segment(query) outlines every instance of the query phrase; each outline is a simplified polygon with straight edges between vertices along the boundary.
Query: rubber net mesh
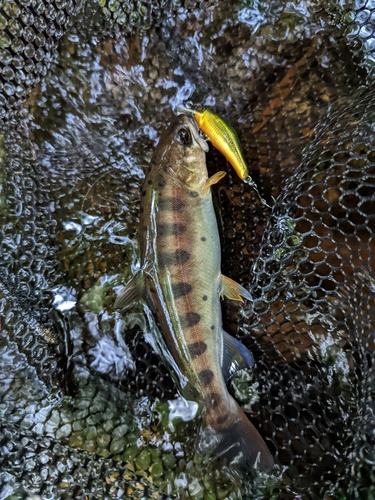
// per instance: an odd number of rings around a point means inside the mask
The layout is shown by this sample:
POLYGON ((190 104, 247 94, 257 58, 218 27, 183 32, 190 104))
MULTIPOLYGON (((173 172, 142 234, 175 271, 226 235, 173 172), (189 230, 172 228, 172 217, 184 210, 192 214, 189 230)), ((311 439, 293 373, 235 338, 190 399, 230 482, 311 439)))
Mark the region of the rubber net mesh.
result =
POLYGON ((0 498, 179 498, 372 499, 375 495, 374 409, 375 245, 375 102, 373 69, 375 58, 375 5, 372 1, 220 2, 137 1, 5 0, 0 4, 0 115, 2 120, 0 158, 0 498), (129 278, 137 265, 137 231, 140 185, 161 133, 171 121, 174 107, 187 99, 211 107, 237 129, 253 177, 272 209, 261 205, 255 193, 237 177, 211 146, 207 161, 211 173, 225 169, 229 175, 214 189, 222 241, 222 272, 249 288, 254 300, 240 307, 223 301, 224 327, 252 350, 257 364, 252 373, 239 373, 230 383, 230 389, 268 444, 278 466, 271 475, 251 470, 245 479, 217 461, 201 463, 195 452, 200 419, 183 421, 190 409, 183 406, 172 379, 152 347, 154 327, 140 306, 122 316, 112 310, 117 288, 129 278))

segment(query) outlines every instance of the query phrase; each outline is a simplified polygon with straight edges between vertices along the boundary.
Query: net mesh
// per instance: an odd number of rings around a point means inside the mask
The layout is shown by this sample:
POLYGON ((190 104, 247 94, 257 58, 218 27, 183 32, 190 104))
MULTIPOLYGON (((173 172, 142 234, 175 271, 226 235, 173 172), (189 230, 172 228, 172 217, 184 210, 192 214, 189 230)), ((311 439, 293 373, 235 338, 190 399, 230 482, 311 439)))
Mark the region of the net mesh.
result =
POLYGON ((232 6, 217 2, 138 2, 7 1, 0 5, 0 111, 2 121, 0 179, 0 313, 0 489, 2 498, 25 498, 32 493, 45 498, 200 498, 207 500, 218 498, 373 498, 375 485, 373 371, 375 279, 375 165, 373 80, 375 8, 371 1, 341 2, 237 2, 232 6), (137 263, 137 229, 140 185, 160 133, 172 119, 172 108, 184 99, 211 106, 237 129, 253 177, 273 209, 262 206, 255 193, 239 180, 216 151, 208 153, 209 171, 228 170, 228 176, 214 189, 222 238, 223 273, 248 287, 254 299, 240 307, 224 301, 224 327, 250 348, 257 362, 253 374, 233 380, 231 388, 266 441, 279 467, 273 476, 253 476, 238 482, 234 472, 215 463, 202 468, 193 453, 200 422, 169 421, 172 413, 182 416, 174 383, 151 345, 152 329, 141 307, 121 316, 111 310, 117 286, 128 279, 137 263))

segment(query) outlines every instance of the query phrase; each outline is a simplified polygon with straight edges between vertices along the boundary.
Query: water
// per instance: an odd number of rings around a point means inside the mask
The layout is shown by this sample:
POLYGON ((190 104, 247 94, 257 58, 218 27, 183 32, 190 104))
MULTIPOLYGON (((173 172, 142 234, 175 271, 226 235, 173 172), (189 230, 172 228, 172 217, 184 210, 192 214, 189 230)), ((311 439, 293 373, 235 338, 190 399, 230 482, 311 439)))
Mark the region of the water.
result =
MULTIPOLYGON (((143 32, 123 34, 116 28, 104 40, 96 29, 73 29, 65 35, 47 76, 32 93, 22 112, 22 152, 13 151, 10 179, 17 188, 2 217, 9 226, 9 254, 16 262, 22 262, 21 246, 34 253, 34 239, 40 242, 40 256, 24 279, 37 282, 25 288, 25 297, 12 300, 12 279, 3 282, 2 299, 6 333, 15 323, 19 336, 7 332, 1 344, 2 354, 0 416, 43 439, 52 439, 81 456, 79 450, 110 459, 151 482, 167 495, 208 500, 219 498, 251 498, 259 494, 271 499, 272 488, 284 488, 285 498, 297 498, 301 465, 286 457, 279 417, 257 407, 268 387, 267 375, 259 382, 248 376, 240 377, 236 391, 282 464, 271 479, 259 473, 244 483, 230 468, 194 455, 200 420, 193 418, 197 408, 181 403, 170 375, 144 338, 153 338, 156 332, 139 306, 122 317, 111 309, 118 289, 133 274, 138 265, 139 189, 161 132, 171 121, 174 109, 189 98, 196 105, 211 106, 237 130, 253 177, 269 206, 263 205, 256 192, 238 180, 230 168, 224 185, 215 191, 220 212, 223 237, 223 274, 248 285, 267 219, 284 180, 296 169, 312 141, 313 130, 335 100, 365 81, 371 53, 358 63, 349 42, 357 34, 343 24, 337 28, 317 2, 242 2, 216 8, 189 10, 180 8, 175 16, 165 15, 158 24, 143 32), (48 321, 27 308, 27 300, 35 288, 48 298, 59 316, 50 315, 48 321), (28 164, 23 185, 17 176, 17 154, 28 164), (27 322, 20 320, 25 312, 31 316, 27 322), (50 325, 59 323, 58 335, 50 325), (287 486, 291 477, 298 486, 287 486), (47 215, 37 212, 45 206, 47 215), (27 230, 34 220, 36 229, 27 230), (29 207, 37 207, 35 215, 29 207)), ((335 328, 330 324, 328 341, 322 342, 323 357, 329 366, 328 382, 334 384, 337 376, 343 379, 345 398, 351 369, 345 356, 335 349, 335 328)), ((244 320, 240 310, 224 304, 225 327, 233 333, 244 320)), ((207 164, 212 172, 227 168, 222 158, 210 147, 207 164)), ((318 483, 319 471, 306 476, 309 486, 318 483)), ((2 491, 4 499, 17 489, 17 484, 2 491)), ((367 37, 364 49, 371 52, 371 39, 367 37)), ((275 366, 268 380, 278 379, 275 366)), ((243 339, 251 343, 248 326, 243 339)), ((6 178, 3 159, 0 180, 6 178)), ((286 295, 287 303, 297 299, 294 295, 286 295)), ((260 374, 263 361, 258 351, 260 374)), ((292 219, 275 216, 279 222, 292 219)), ((124 491, 120 485, 113 497, 124 491)))

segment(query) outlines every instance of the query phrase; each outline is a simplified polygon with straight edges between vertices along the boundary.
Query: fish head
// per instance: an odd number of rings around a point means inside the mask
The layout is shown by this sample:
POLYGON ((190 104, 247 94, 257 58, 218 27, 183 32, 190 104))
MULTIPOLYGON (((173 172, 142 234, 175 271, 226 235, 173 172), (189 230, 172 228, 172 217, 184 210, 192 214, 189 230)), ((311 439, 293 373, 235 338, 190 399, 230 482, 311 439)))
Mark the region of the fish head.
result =
POLYGON ((206 153, 208 150, 208 144, 201 135, 198 127, 193 117, 182 115, 178 115, 165 132, 162 137, 159 144, 154 164, 162 171, 164 175, 173 176, 174 180, 191 189, 195 189, 199 190, 204 184, 208 177, 206 162, 206 153))

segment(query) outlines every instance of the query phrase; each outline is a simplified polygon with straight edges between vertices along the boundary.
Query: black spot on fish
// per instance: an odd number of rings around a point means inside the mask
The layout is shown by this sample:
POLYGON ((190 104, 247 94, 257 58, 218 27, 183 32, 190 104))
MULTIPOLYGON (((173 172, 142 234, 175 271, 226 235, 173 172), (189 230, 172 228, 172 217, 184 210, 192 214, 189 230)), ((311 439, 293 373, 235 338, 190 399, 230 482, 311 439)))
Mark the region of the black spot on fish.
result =
POLYGON ((175 298, 177 298, 182 297, 187 295, 192 291, 192 287, 189 283, 181 282, 172 285, 172 289, 174 297, 175 298))
POLYGON ((187 229, 187 226, 183 224, 179 223, 175 223, 174 228, 174 235, 180 234, 184 233, 187 229))
POLYGON ((159 187, 165 187, 166 183, 167 183, 165 179, 165 178, 160 175, 159 175, 157 179, 157 183, 159 187))
POLYGON ((190 193, 189 193, 191 197, 195 198, 199 196, 199 193, 195 191, 190 191, 190 193))
POLYGON ((169 198, 165 198, 163 199, 159 199, 158 202, 158 209, 160 210, 167 211, 171 210, 171 203, 169 198))
POLYGON ((207 295, 205 295, 202 297, 203 301, 207 301, 208 299, 207 295))
POLYGON ((217 418, 216 423, 220 425, 221 424, 222 424, 229 418, 230 414, 229 413, 225 413, 227 414, 222 415, 217 418))
POLYGON ((181 249, 177 249, 175 252, 171 253, 159 253, 158 255, 158 259, 161 266, 181 265, 187 262, 190 258, 190 253, 185 250, 181 249))
POLYGON ((144 207, 141 207, 140 209, 140 213, 144 213, 144 207))
POLYGON ((198 313, 194 312, 188 312, 185 317, 185 321, 184 322, 187 327, 191 327, 194 326, 200 322, 201 317, 198 313))
POLYGON ((157 293, 155 288, 153 287, 151 287, 150 290, 151 293, 156 294, 157 293))
POLYGON ((185 205, 183 201, 179 198, 178 197, 174 197, 173 199, 172 197, 172 202, 173 210, 178 211, 182 210, 185 205))
POLYGON ((159 199, 158 206, 159 210, 170 211, 175 211, 179 212, 180 211, 184 208, 185 204, 180 198, 176 197, 168 197, 163 199, 159 199))
POLYGON ((175 252, 175 259, 179 265, 187 262, 190 258, 190 253, 185 250, 181 249, 177 249, 175 252))
POLYGON ((147 183, 149 184, 147 185, 151 185, 152 184, 152 180, 150 178, 147 183))
POLYGON ((199 341, 199 342, 192 343, 187 346, 190 354, 192 358, 194 358, 198 357, 203 354, 206 350, 207 349, 207 345, 203 341, 199 341))
POLYGON ((164 236, 176 236, 181 234, 185 232, 187 228, 187 226, 183 224, 179 223, 159 223, 161 224, 157 224, 157 230, 159 235, 164 236))
POLYGON ((202 242, 206 241, 206 237, 201 237, 201 241, 204 241, 202 242))
POLYGON ((212 409, 217 408, 221 402, 221 396, 217 393, 210 393, 205 397, 204 402, 205 406, 212 409))
POLYGON ((146 196, 146 190, 143 190, 142 195, 142 196, 146 196))
POLYGON ((214 378, 214 374, 211 370, 207 369, 206 369, 199 372, 198 376, 204 386, 208 386, 211 383, 214 378))
POLYGON ((214 330, 215 328, 215 326, 213 324, 211 327, 211 330, 214 330))
POLYGON ((158 235, 163 236, 167 236, 171 233, 169 233, 169 228, 170 224, 163 224, 159 223, 158 225, 157 223, 157 231, 158 235))

